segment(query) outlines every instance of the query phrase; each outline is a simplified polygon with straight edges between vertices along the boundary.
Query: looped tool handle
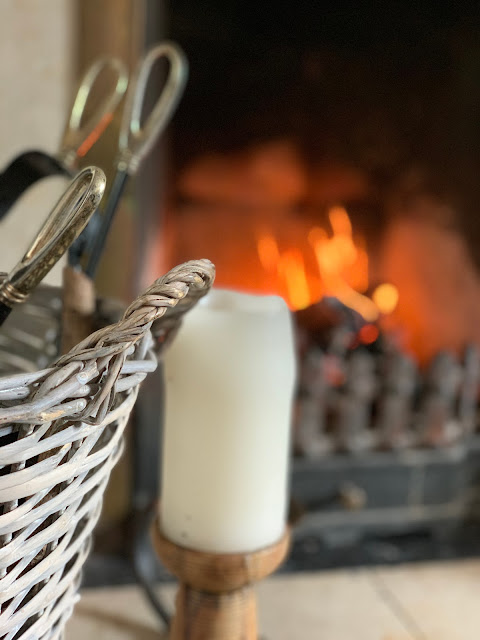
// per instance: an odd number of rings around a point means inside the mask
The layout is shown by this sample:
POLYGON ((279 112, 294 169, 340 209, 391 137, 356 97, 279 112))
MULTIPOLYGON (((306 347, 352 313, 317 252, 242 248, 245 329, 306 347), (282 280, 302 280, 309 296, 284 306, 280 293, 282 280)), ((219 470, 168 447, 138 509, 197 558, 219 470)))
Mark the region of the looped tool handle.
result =
POLYGON ((98 205, 104 193, 106 181, 103 171, 95 167, 89 167, 81 171, 71 183, 53 209, 24 256, 0 285, 0 302, 10 306, 25 299, 51 269, 85 227, 98 205))
POLYGON ((87 71, 81 81, 73 104, 69 120, 64 133, 59 156, 65 165, 72 169, 77 158, 84 156, 100 136, 111 121, 116 108, 126 92, 128 81, 128 72, 122 61, 113 57, 103 57, 94 62, 87 71), (114 76, 112 85, 102 100, 87 119, 85 118, 86 106, 95 89, 94 88, 100 75, 108 71, 114 76))
POLYGON ((185 56, 179 47, 173 43, 166 41, 153 48, 146 56, 140 64, 132 81, 127 97, 120 131, 118 169, 131 175, 135 174, 143 158, 147 155, 159 136, 171 119, 185 86, 188 70, 188 64, 185 56), (157 61, 165 57, 169 63, 169 71, 163 88, 153 108, 143 124, 141 122, 147 86, 153 68, 157 61))

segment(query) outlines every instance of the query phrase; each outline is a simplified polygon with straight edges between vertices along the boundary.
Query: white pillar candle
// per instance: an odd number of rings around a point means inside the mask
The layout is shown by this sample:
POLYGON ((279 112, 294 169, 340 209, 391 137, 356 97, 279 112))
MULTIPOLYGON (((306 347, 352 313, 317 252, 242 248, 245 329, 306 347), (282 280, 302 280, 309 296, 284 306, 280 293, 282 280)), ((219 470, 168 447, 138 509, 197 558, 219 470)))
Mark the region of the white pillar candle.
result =
POLYGON ((290 312, 282 299, 275 296, 255 296, 224 290, 213 290, 187 315, 180 331, 165 358, 166 404, 162 475, 161 520, 164 535, 179 545, 197 550, 224 553, 253 551, 276 542, 284 532, 286 515, 292 402, 295 377, 295 358, 290 312))

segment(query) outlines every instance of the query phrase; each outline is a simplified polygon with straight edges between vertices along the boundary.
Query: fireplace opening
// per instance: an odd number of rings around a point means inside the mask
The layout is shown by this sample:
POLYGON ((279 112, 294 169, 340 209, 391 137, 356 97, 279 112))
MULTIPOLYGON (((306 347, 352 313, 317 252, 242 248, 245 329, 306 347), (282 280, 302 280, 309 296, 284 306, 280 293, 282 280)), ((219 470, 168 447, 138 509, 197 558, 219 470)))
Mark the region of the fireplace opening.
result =
MULTIPOLYGON (((209 13, 180 0, 170 7, 170 35, 184 47, 191 63, 190 82, 171 131, 168 191, 160 236, 154 239, 154 266, 157 273, 192 257, 210 257, 217 265, 217 286, 282 296, 291 308, 296 328, 300 371, 294 425, 293 504, 298 515, 296 564, 341 562, 333 549, 365 539, 364 551, 348 557, 371 557, 371 541, 388 537, 411 550, 411 558, 427 556, 435 545, 414 542, 442 538, 441 532, 477 523, 476 494, 479 443, 478 396, 480 380, 480 224, 478 220, 480 152, 479 108, 480 104, 479 23, 464 7, 426 1, 412 8, 388 1, 381 6, 352 7, 348 2, 241 4, 214 2, 209 13)), ((471 547, 452 536, 448 543, 455 554, 471 547)))

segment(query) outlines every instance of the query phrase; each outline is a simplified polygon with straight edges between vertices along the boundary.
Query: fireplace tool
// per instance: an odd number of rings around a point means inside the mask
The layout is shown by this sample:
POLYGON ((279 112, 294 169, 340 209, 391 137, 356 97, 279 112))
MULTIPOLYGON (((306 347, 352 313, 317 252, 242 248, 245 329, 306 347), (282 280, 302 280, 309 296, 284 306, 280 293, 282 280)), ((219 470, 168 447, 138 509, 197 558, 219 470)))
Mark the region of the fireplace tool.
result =
POLYGON ((9 274, 5 277, 0 285, 0 327, 7 318, 15 304, 23 302, 67 250, 70 245, 86 226, 102 197, 106 182, 105 175, 99 168, 86 168, 74 179, 49 215, 24 256, 9 274))
POLYGON ((67 350, 91 331, 90 325, 95 303, 93 280, 99 264, 109 230, 129 177, 135 175, 147 155, 171 119, 183 91, 187 75, 187 63, 184 55, 177 45, 169 42, 163 42, 150 50, 138 66, 134 79, 131 80, 119 135, 119 149, 116 164, 116 174, 104 210, 95 214, 87 227, 70 249, 68 255, 68 264, 63 273, 64 287, 63 322, 65 329, 63 336, 63 349, 67 350), (153 68, 158 61, 164 58, 169 61, 169 72, 164 86, 153 109, 143 125, 141 121, 147 87, 153 68))
POLYGON ((126 103, 119 135, 119 150, 116 162, 116 174, 104 210, 96 215, 69 252, 69 264, 76 268, 81 267, 90 279, 94 279, 111 224, 129 178, 135 175, 144 160, 169 122, 182 95, 187 76, 187 62, 183 53, 175 43, 164 42, 151 49, 140 63, 127 93, 126 103), (163 89, 153 109, 143 125, 141 121, 147 86, 154 66, 161 58, 166 58, 171 66, 163 89))
POLYGON ((97 140, 109 124, 118 105, 126 91, 128 80, 126 68, 120 60, 112 57, 105 57, 97 60, 92 64, 80 82, 58 153, 53 156, 43 151, 29 150, 16 157, 0 175, 0 220, 5 216, 21 194, 36 182, 48 176, 59 175, 71 177, 80 157, 84 156, 97 140), (85 117, 86 107, 95 91, 99 76, 108 69, 113 74, 114 84, 107 92, 104 98, 96 107, 88 118, 85 117))
POLYGON ((13 310, 13 318, 0 327, 0 375, 14 371, 33 372, 39 368, 44 368, 56 354, 61 328, 58 316, 61 305, 61 299, 58 291, 50 287, 34 288, 49 269, 65 250, 86 223, 101 198, 105 185, 105 179, 102 171, 95 168, 87 168, 80 173, 67 189, 64 195, 55 207, 27 253, 10 274, 0 274, 0 306, 2 313, 2 323, 13 310))

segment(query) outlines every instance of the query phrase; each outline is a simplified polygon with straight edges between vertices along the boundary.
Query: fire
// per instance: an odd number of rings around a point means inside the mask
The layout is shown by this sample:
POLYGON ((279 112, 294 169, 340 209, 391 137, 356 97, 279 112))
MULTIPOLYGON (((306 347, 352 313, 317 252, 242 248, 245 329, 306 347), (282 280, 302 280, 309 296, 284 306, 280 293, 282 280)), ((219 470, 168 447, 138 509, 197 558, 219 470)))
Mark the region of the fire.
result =
POLYGON ((393 312, 397 306, 399 295, 397 288, 393 285, 388 283, 385 283, 378 286, 374 291, 372 295, 373 300, 381 313, 385 314, 389 314, 393 312))
POLYGON ((352 227, 347 212, 342 207, 335 207, 329 211, 329 219, 333 234, 328 236, 324 229, 316 227, 309 232, 308 239, 316 258, 320 277, 324 285, 326 295, 335 296, 344 304, 359 312, 366 320, 372 322, 378 318, 379 312, 374 302, 360 292, 368 286, 368 257, 366 253, 360 246, 356 246, 352 233, 352 227))
POLYGON ((296 246, 281 247, 279 241, 269 229, 261 229, 257 234, 257 250, 260 263, 266 275, 269 290, 284 297, 292 310, 303 309, 318 301, 324 296, 332 296, 359 313, 369 322, 375 322, 381 314, 391 313, 398 302, 398 293, 393 285, 386 284, 378 286, 372 299, 365 294, 369 285, 369 261, 363 238, 354 236, 351 222, 347 212, 342 206, 331 207, 328 215, 330 231, 318 226, 311 228, 299 243, 298 238, 292 238, 296 246))
POLYGON ((266 272, 275 272, 280 259, 279 249, 275 238, 270 232, 264 232, 259 236, 257 246, 259 258, 262 265, 266 272))
POLYGON ((292 248, 280 255, 278 263, 278 273, 280 277, 285 283, 287 294, 287 298, 290 302, 290 306, 295 309, 303 309, 311 304, 311 295, 302 252, 298 249, 292 248))

